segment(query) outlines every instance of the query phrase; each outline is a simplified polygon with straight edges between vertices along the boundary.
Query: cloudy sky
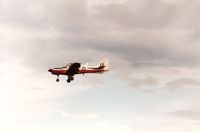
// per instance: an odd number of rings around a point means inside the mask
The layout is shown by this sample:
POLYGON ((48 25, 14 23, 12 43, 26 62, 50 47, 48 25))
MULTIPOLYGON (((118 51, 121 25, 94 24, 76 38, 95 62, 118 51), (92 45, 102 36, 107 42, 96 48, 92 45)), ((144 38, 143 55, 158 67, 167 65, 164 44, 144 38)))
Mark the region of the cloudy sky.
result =
POLYGON ((45 131, 54 132, 81 132, 158 132, 162 131, 167 132, 199 132, 200 128, 200 38, 200 19, 199 15, 200 9, 200 0, 14 0, 0 0, 0 119, 0 131, 7 132, 19 131, 22 132, 41 132, 45 131), (56 76, 51 75, 47 70, 51 67, 63 66, 67 63, 74 62, 88 63, 95 66, 101 59, 106 57, 110 59, 111 71, 101 75, 79 75, 75 76, 75 81, 69 84, 66 81, 67 77, 62 77, 59 83, 55 82, 56 76))

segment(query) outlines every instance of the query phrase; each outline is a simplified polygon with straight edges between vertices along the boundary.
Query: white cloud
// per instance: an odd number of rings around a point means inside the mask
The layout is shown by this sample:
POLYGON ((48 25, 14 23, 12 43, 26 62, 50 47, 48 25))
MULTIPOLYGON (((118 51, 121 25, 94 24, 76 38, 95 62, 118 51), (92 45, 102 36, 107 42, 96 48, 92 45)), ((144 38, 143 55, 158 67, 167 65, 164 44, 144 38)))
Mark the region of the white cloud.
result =
POLYGON ((168 113, 168 115, 169 115, 180 118, 184 119, 189 120, 197 121, 197 123, 200 123, 199 119, 200 121, 200 112, 196 111, 186 110, 176 110, 178 111, 173 111, 168 113))
POLYGON ((64 112, 59 113, 62 114, 60 115, 66 118, 68 118, 72 117, 72 114, 70 113, 64 112))
POLYGON ((78 114, 77 113, 76 118, 81 119, 89 119, 98 118, 100 115, 97 113, 81 113, 83 114, 78 114))

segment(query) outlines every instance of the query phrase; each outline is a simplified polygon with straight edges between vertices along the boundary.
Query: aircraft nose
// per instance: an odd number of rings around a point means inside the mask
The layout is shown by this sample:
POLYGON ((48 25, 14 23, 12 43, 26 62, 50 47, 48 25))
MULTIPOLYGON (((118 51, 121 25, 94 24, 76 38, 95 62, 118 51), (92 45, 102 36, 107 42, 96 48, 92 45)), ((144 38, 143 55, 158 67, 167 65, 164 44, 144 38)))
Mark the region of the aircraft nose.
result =
POLYGON ((47 71, 51 72, 54 70, 50 69, 47 71))

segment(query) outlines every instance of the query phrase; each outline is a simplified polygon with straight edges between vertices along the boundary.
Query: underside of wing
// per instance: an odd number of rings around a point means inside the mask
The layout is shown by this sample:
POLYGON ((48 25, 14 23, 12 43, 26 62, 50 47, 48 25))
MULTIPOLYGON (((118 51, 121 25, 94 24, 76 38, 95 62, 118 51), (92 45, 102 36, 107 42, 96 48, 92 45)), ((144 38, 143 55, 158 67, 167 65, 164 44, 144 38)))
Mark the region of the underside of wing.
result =
POLYGON ((66 75, 73 75, 77 74, 81 65, 80 63, 73 63, 66 72, 66 75))

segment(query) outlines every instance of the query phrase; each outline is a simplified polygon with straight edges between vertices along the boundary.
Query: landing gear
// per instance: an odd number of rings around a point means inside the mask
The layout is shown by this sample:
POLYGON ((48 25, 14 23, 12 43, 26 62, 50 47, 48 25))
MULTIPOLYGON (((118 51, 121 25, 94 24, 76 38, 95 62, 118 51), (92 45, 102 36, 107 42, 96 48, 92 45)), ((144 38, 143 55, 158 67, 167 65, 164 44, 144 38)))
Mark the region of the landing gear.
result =
MULTIPOLYGON (((74 80, 74 77, 72 76, 68 76, 67 82, 69 83, 74 80)), ((60 81, 59 76, 58 74, 57 77, 56 82, 59 82, 60 81)))
POLYGON ((57 82, 61 81, 59 79, 59 75, 57 75, 56 83, 57 82))
POLYGON ((74 80, 74 77, 72 76, 68 76, 67 82, 69 83, 71 83, 69 82, 74 80))
POLYGON ((71 75, 70 80, 72 80, 73 82, 74 78, 73 75, 72 77, 71 75))
POLYGON ((67 79, 67 81, 69 84, 71 80, 69 79, 67 79))

